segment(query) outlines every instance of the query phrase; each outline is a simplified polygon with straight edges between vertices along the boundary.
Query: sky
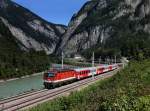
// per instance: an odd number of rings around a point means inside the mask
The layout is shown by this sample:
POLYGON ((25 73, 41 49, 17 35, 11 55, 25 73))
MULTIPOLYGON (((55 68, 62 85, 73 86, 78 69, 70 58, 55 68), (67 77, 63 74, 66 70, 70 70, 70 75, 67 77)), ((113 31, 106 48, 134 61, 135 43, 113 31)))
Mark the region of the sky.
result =
POLYGON ((68 25, 69 22, 74 13, 78 12, 83 5, 88 1, 90 0, 11 0, 17 3, 30 10, 39 16, 48 21, 53 23, 60 24, 68 25))

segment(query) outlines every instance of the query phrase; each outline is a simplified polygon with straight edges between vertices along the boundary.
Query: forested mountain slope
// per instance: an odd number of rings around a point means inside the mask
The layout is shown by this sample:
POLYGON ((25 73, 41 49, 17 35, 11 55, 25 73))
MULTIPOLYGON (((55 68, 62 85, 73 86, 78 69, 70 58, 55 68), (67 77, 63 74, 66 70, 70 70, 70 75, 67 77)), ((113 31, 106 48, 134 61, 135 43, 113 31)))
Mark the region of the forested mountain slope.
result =
MULTIPOLYGON (((66 26, 50 23, 44 20, 27 9, 9 0, 0 0, 0 19, 2 23, 6 26, 13 36, 14 38, 18 40, 19 45, 22 50, 28 50, 32 49, 36 51, 40 51, 44 50, 47 54, 50 54, 54 52, 57 45, 60 42, 62 34, 65 32, 66 28, 66 26)), ((1 30, 0 32, 1 34, 1 30)))

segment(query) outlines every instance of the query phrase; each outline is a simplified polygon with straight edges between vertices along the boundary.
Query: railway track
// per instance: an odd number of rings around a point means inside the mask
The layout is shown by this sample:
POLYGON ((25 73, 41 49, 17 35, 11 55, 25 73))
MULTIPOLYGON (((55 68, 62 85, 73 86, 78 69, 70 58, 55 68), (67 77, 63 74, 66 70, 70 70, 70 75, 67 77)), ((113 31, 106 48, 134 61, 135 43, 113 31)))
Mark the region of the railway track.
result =
POLYGON ((83 86, 88 85, 100 79, 104 79, 110 77, 118 71, 116 70, 111 72, 110 72, 97 76, 96 76, 93 78, 89 78, 70 84, 57 88, 49 90, 45 89, 38 91, 25 94, 11 98, 9 98, 5 100, 0 101, 0 111, 14 111, 19 110, 36 105, 43 102, 53 99, 61 95, 63 95, 75 90, 83 86))
POLYGON ((38 90, 30 92, 23 93, 18 95, 7 98, 3 99, 0 101, 0 105, 3 104, 13 101, 17 100, 18 99, 30 96, 34 94, 36 94, 44 92, 48 90, 49 89, 41 89, 43 90, 38 90))

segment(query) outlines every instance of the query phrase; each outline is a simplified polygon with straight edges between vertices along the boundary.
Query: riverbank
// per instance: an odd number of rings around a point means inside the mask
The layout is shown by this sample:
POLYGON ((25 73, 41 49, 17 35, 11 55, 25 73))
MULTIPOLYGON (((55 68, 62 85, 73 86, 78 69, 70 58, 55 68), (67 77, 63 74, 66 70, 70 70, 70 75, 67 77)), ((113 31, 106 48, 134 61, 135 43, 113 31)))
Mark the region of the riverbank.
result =
POLYGON ((29 75, 24 76, 17 78, 5 79, 6 80, 2 79, 1 78, 0 83, 2 83, 16 80, 20 79, 27 78, 34 76, 42 75, 44 72, 45 71, 37 73, 36 73, 29 75))

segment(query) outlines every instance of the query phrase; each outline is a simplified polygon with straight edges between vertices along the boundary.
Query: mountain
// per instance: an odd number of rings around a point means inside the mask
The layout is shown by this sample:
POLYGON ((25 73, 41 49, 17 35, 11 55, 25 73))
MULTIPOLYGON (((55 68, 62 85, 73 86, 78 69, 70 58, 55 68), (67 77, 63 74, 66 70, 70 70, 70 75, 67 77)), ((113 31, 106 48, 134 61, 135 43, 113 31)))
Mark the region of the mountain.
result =
MULTIPOLYGON (((17 44, 21 50, 27 51, 31 50, 40 51, 44 50, 47 54, 50 54, 54 52, 57 46, 57 45, 61 40, 61 36, 65 33, 66 29, 66 26, 50 23, 44 20, 27 9, 9 0, 0 0, 0 23, 4 25, 10 32, 11 35, 14 40, 14 44, 17 44)), ((0 29, 0 35, 2 35, 2 31, 0 29)), ((5 35, 4 33, 3 35, 5 35)))
POLYGON ((132 56, 139 55, 143 56, 142 52, 148 56, 150 52, 150 46, 149 44, 150 40, 149 36, 150 32, 150 0, 91 0, 86 3, 81 9, 78 13, 74 14, 69 24, 66 33, 62 36, 63 39, 59 48, 58 49, 57 53, 59 54, 62 50, 67 54, 65 55, 70 55, 76 53, 80 53, 92 48, 96 49, 101 50, 100 52, 102 52, 106 51, 106 49, 111 50, 117 50, 116 53, 123 56, 132 56), (102 51, 102 49, 105 49, 105 50, 102 51))
POLYGON ((63 25, 61 25, 50 23, 44 20, 27 9, 9 0, 0 0, 0 79, 7 79, 15 77, 20 77, 25 75, 29 75, 38 72, 40 72, 47 69, 52 61, 57 59, 55 59, 47 55, 54 53, 54 52, 58 46, 56 46, 60 43, 62 35, 65 33, 67 27, 63 25))

